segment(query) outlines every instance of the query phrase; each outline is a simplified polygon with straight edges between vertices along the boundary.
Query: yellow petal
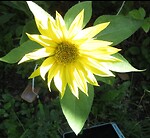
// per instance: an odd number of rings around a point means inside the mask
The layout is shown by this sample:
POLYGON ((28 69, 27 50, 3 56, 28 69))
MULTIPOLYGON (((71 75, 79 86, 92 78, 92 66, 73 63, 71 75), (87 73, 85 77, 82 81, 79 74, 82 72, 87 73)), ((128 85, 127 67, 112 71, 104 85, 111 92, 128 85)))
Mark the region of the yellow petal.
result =
POLYGON ((95 74, 103 77, 114 76, 114 74, 110 71, 108 71, 110 70, 106 68, 101 65, 99 61, 98 63, 97 61, 90 58, 86 59, 88 58, 83 58, 81 62, 84 66, 85 64, 85 67, 93 73, 95 74))
POLYGON ((85 77, 86 77, 87 82, 88 82, 93 85, 98 86, 99 86, 96 79, 93 74, 94 73, 90 72, 87 68, 84 67, 86 66, 81 63, 80 62, 80 61, 75 64, 75 65, 77 69, 82 71, 83 72, 85 77))
POLYGON ((44 80, 45 80, 45 76, 48 71, 48 69, 49 71, 54 63, 54 61, 53 57, 48 57, 50 58, 45 59, 41 66, 40 67, 40 72, 41 76, 43 79, 44 80))
POLYGON ((69 28, 69 38, 75 37, 74 36, 78 33, 80 33, 78 32, 82 30, 82 29, 84 14, 84 8, 76 17, 72 23, 69 28))
POLYGON ((121 61, 119 59, 112 56, 111 55, 116 53, 121 50, 113 47, 106 46, 108 47, 106 47, 97 49, 92 51, 93 50, 89 51, 81 50, 79 51, 81 56, 85 57, 89 57, 100 61, 103 62, 119 61, 121 61))
POLYGON ((48 47, 46 46, 53 48, 55 48, 57 45, 53 40, 48 38, 48 37, 41 35, 34 35, 36 34, 33 35, 26 33, 30 40, 32 40, 36 42, 45 47, 48 47))
POLYGON ((59 70, 58 66, 59 67, 58 65, 54 63, 51 68, 48 72, 48 80, 47 84, 48 82, 48 87, 51 92, 51 90, 50 85, 53 78, 57 73, 59 70))
POLYGON ((29 79, 36 77, 40 75, 40 67, 36 69, 29 77, 29 79))
POLYGON ((62 36, 62 34, 58 29, 55 22, 54 22, 50 20, 48 20, 48 28, 49 36, 54 42, 59 43, 61 42, 61 39, 60 39, 62 36))
POLYGON ((82 50, 91 51, 92 50, 96 50, 97 49, 106 47, 112 44, 112 42, 105 41, 101 40, 95 40, 91 39, 85 42, 86 43, 81 44, 79 48, 82 50))
POLYGON ((78 98, 79 100, 79 95, 78 86, 74 78, 74 74, 73 76, 74 72, 74 67, 73 69, 72 65, 67 65, 66 70, 66 79, 68 83, 68 85, 70 89, 74 96, 78 98))
POLYGON ((57 73, 54 78, 54 82, 56 87, 60 92, 61 94, 61 98, 63 98, 66 88, 67 83, 66 79, 66 75, 65 72, 66 74, 65 70, 65 66, 61 66, 63 67, 60 67, 60 69, 57 73))
POLYGON ((66 38, 68 34, 65 23, 61 15, 56 11, 56 22, 58 29, 58 30, 61 35, 61 37, 66 38))
POLYGON ((31 1, 27 1, 27 3, 29 7, 29 8, 33 14, 34 15, 37 26, 41 34, 45 35, 46 34, 47 36, 47 31, 45 30, 48 30, 48 19, 54 20, 52 16, 49 15, 51 14, 49 14, 39 6, 35 3, 31 1))
POLYGON ((88 82, 93 85, 98 86, 99 86, 99 85, 95 77, 91 71, 87 70, 87 76, 86 77, 88 82))
POLYGON ((77 40, 71 39, 69 39, 70 42, 77 45, 79 47, 81 47, 79 46, 83 44, 89 39, 87 38, 82 38, 77 40))
POLYGON ((110 22, 106 22, 108 23, 103 23, 90 27, 87 28, 79 32, 74 38, 75 39, 86 38, 91 39, 92 38, 107 27, 108 26, 110 22))
POLYGON ((89 56, 88 55, 93 57, 94 56, 98 56, 98 58, 102 58, 100 57, 104 58, 102 56, 104 55, 104 57, 107 56, 109 56, 118 52, 119 51, 121 50, 116 48, 110 47, 104 47, 106 48, 102 48, 95 50, 91 51, 93 50, 89 51, 84 51, 84 50, 79 52, 84 55, 85 55, 89 56))
POLYGON ((76 83, 82 92, 84 92, 88 97, 88 89, 86 80, 83 72, 80 70, 76 68, 74 72, 74 76, 76 83))
POLYGON ((89 54, 91 53, 85 53, 87 54, 82 57, 87 57, 87 56, 92 59, 95 60, 97 60, 97 62, 120 62, 121 60, 117 58, 112 56, 99 54, 95 53, 94 55, 94 53, 90 55, 89 54))
POLYGON ((50 54, 49 52, 46 48, 43 48, 39 49, 34 52, 29 53, 24 56, 18 63, 19 64, 25 62, 29 60, 33 60, 31 59, 37 60, 41 58, 43 58, 49 56, 50 56, 51 52, 50 54))

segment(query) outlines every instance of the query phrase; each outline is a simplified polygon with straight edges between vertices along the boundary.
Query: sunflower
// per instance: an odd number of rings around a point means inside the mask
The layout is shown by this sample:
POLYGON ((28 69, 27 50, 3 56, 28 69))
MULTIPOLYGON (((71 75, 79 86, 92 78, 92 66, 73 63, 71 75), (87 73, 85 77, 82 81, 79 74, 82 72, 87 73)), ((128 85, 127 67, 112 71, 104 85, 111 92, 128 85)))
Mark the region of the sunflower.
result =
POLYGON ((34 16, 36 24, 40 34, 30 34, 26 33, 30 40, 34 41, 40 44, 41 48, 33 52, 27 53, 19 62, 19 64, 26 61, 31 60, 37 60, 43 58, 45 59, 40 66, 33 72, 29 78, 33 78, 40 75, 44 80, 47 80, 47 84, 50 91, 51 80, 53 80, 56 87, 60 93, 62 98, 65 92, 67 85, 68 85, 73 95, 79 98, 79 88, 83 92, 88 96, 88 86, 87 88, 88 83, 95 86, 99 86, 95 76, 96 75, 103 77, 115 76, 103 63, 110 62, 120 62, 120 60, 111 55, 116 53, 121 50, 110 46, 113 43, 111 42, 100 40, 98 40, 94 37, 108 26, 110 22, 103 23, 87 28, 83 28, 84 9, 80 11, 71 24, 69 28, 66 27, 66 24, 62 16, 56 11, 56 15, 55 19, 49 14, 36 4, 34 2, 28 1, 27 3, 30 9, 34 16), (37 10, 41 10, 40 14, 37 10))

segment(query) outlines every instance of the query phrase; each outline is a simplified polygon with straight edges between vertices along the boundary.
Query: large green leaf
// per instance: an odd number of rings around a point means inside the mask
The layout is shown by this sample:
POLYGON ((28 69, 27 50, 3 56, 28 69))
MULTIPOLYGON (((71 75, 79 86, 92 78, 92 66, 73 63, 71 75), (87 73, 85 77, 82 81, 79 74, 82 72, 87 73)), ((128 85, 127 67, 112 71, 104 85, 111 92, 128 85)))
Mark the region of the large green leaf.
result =
POLYGON ((83 27, 88 23, 92 15, 92 5, 91 1, 86 1, 84 2, 80 2, 70 8, 67 12, 64 17, 65 23, 66 21, 66 25, 69 29, 69 25, 70 26, 72 22, 79 13, 80 11, 84 9, 84 16, 83 27))
POLYGON ((121 54, 117 53, 118 54, 114 54, 113 56, 121 60, 121 62, 106 62, 102 64, 105 66, 110 70, 116 72, 123 72, 121 73, 126 72, 132 72, 136 71, 134 72, 141 71, 145 71, 143 70, 139 70, 132 66, 121 54))
POLYGON ((80 132, 83 127, 85 122, 88 117, 89 114, 91 110, 91 108, 93 101, 94 94, 94 90, 93 86, 89 85, 88 89, 89 96, 87 96, 82 92, 80 90, 79 94, 80 92, 79 97, 79 99, 76 98, 72 93, 68 87, 67 87, 64 97, 61 99, 60 100, 61 106, 64 114, 67 120, 69 125, 76 134, 76 135, 80 132))
POLYGON ((94 25, 101 23, 108 22, 110 22, 109 26, 97 35, 97 39, 109 41, 113 42, 112 46, 113 45, 117 45, 118 44, 124 40, 128 38, 140 28, 143 22, 142 20, 137 20, 130 17, 128 17, 120 15, 104 15, 99 17, 98 17, 95 22, 94 25))
POLYGON ((33 50, 41 48, 41 46, 37 43, 33 41, 29 40, 25 42, 20 46, 11 50, 8 54, 0 58, 0 62, 1 61, 9 63, 15 63, 17 62, 26 54, 33 51, 33 50))

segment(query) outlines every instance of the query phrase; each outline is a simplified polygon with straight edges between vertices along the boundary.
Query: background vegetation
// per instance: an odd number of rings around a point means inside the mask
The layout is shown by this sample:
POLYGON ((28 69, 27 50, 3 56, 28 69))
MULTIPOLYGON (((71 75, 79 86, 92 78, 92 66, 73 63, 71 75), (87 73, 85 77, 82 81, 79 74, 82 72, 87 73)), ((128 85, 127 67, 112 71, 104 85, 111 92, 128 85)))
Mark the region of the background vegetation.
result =
MULTIPOLYGON (((150 21, 146 24, 138 30, 129 38, 118 45, 117 47, 122 49, 121 53, 132 65, 138 69, 146 69, 146 71, 133 73, 116 74, 116 78, 111 78, 105 84, 104 80, 99 81, 100 87, 95 87, 95 96, 91 112, 85 126, 87 127, 102 123, 112 122, 116 122, 119 127, 126 138, 150 138, 150 62, 150 38, 149 33, 150 21)), ((45 83, 41 78, 36 78, 35 83, 36 86, 41 88, 38 99, 31 103, 29 103, 21 99, 21 95, 28 84, 31 84, 31 80, 28 80, 28 77, 34 69, 35 63, 31 64, 24 63, 20 65, 14 64, 8 64, 0 61, 0 137, 5 138, 32 138, 36 137, 41 138, 59 138, 63 133, 71 130, 68 125, 61 110, 58 95, 58 93, 54 87, 52 93, 49 92, 45 83)), ((9 51, 18 46, 22 40, 22 33, 25 28, 27 23, 33 19, 33 15, 28 8, 26 2, 22 1, 0 1, 0 57, 6 55, 9 51)), ((149 6, 150 2, 148 1, 127 1, 119 14, 125 15, 129 15, 137 19, 145 20, 149 20, 150 12, 149 6)), ((96 18, 102 15, 116 15, 122 5, 122 1, 93 1, 93 14, 88 26, 92 25, 96 18)), ((79 1, 34 1, 53 16, 55 17, 55 13, 56 9, 63 16, 69 8, 79 1)), ((117 34, 115 34, 117 38, 117 34)))

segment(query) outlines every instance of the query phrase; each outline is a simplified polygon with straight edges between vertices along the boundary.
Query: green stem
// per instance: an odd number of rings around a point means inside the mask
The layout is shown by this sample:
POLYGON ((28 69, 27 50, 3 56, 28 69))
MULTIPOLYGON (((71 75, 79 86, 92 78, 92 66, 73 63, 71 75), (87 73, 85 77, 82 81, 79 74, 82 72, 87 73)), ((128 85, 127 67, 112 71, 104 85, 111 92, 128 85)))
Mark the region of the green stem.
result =
POLYGON ((22 123, 18 117, 14 110, 13 111, 19 123, 25 132, 25 129, 22 123))
POLYGON ((119 14, 121 11, 125 3, 125 2, 124 0, 119 10, 116 15, 120 15, 119 14))

